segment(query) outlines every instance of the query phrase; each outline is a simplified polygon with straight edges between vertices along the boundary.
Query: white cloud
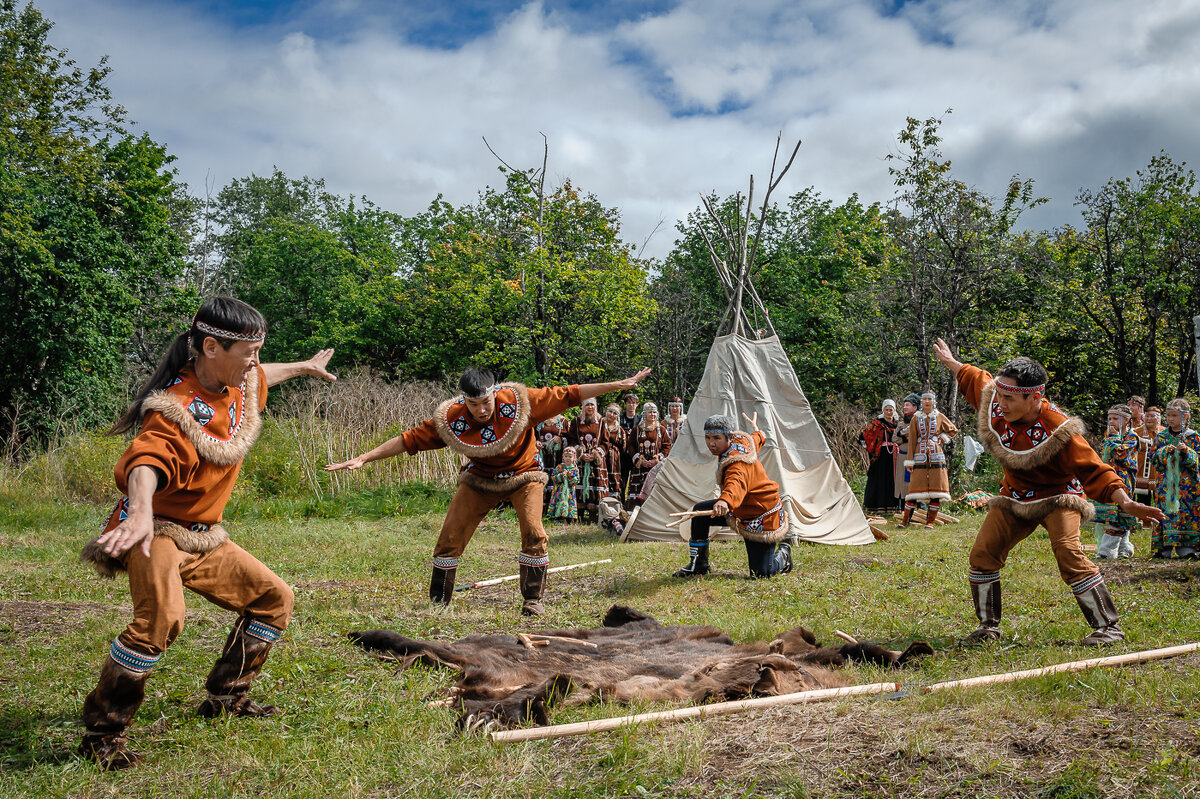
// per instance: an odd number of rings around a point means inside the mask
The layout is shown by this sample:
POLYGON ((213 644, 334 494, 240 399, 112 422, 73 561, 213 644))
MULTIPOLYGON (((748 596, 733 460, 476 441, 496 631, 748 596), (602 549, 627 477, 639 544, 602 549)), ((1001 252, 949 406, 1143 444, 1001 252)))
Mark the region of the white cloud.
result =
POLYGON ((958 177, 996 195, 1017 171, 1054 199, 1030 218, 1042 227, 1078 220, 1070 200, 1080 188, 1132 173, 1163 148, 1178 160, 1197 161, 1195 130, 1200 124, 1200 71, 1192 51, 1200 23, 1200 7, 1178 0, 980 3, 966 0, 928 0, 886 17, 868 0, 764 0, 735 4, 714 0, 685 0, 670 10, 605 29, 571 30, 567 18, 532 2, 458 49, 432 49, 405 42, 374 6, 361 27, 328 32, 321 17, 302 17, 238 29, 170 2, 42 0, 38 5, 57 24, 51 38, 85 66, 110 53, 114 95, 151 135, 177 155, 181 176, 199 193, 208 175, 216 186, 278 166, 290 176, 323 177, 333 192, 368 196, 384 207, 404 213, 420 212, 439 192, 454 204, 471 201, 483 186, 501 182, 482 137, 515 166, 540 166, 543 132, 549 137, 551 178, 566 179, 622 212, 626 239, 637 244, 665 219, 648 252, 662 256, 672 244, 674 223, 696 207, 700 192, 743 190, 750 171, 765 179, 777 130, 806 142, 783 190, 791 193, 811 184, 836 203, 856 191, 866 200, 886 200, 893 194, 885 160, 907 115, 926 117, 954 108, 942 131, 958 177))

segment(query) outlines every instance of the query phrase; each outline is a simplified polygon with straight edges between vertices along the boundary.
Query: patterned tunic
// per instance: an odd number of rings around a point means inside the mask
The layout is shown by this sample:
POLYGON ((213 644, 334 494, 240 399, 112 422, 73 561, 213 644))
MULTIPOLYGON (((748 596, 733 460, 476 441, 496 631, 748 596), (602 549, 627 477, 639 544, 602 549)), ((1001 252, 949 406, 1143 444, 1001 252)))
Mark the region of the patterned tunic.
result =
POLYGON ((1166 547, 1200 547, 1200 434, 1188 428, 1180 433, 1165 429, 1155 437, 1151 458, 1161 475, 1154 492, 1154 504, 1167 515, 1167 519, 1154 529, 1151 542, 1152 556, 1157 555, 1166 547), (1180 442, 1187 448, 1181 452, 1174 448, 1180 442))
MULTIPOLYGON (((1137 433, 1131 430, 1119 435, 1106 437, 1101 445, 1100 454, 1101 460, 1112 466, 1122 481, 1129 496, 1133 498, 1138 466, 1138 453, 1141 442, 1137 433)), ((1094 501, 1096 514, 1095 521, 1108 527, 1122 530, 1136 528, 1138 522, 1136 518, 1121 512, 1116 505, 1094 501)))
POLYGON ((578 519, 578 510, 576 494, 576 489, 579 484, 581 475, 578 465, 559 464, 550 474, 551 490, 547 513, 551 518, 573 520, 578 519))
POLYGON ((911 502, 935 500, 947 500, 951 498, 946 458, 943 449, 944 444, 958 434, 957 428, 946 416, 935 409, 932 413, 918 412, 911 418, 909 438, 910 457, 905 463, 911 473, 906 499, 911 502))

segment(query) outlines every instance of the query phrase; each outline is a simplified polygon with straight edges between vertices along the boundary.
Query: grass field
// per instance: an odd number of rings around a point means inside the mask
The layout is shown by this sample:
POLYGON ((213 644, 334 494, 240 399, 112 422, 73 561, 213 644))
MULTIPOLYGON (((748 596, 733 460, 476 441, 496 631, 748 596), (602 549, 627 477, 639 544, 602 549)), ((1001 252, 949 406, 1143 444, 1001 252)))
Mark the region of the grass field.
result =
MULTIPOLYGON (((552 566, 609 557, 614 563, 550 578, 547 617, 533 624, 519 616, 515 584, 460 593, 448 611, 427 603, 428 561, 441 519, 436 491, 381 504, 377 501, 320 506, 321 518, 301 518, 302 504, 243 502, 228 522, 234 538, 292 584, 297 596, 296 617, 256 685, 254 697, 284 709, 281 718, 205 721, 193 715, 205 676, 225 636, 231 614, 190 596, 187 627, 150 677, 147 698, 131 730, 131 747, 148 758, 138 769, 108 775, 76 757, 80 708, 113 639, 131 616, 125 581, 103 582, 76 558, 107 508, 39 499, 12 489, 0 495, 0 737, 0 796, 144 797, 621 796, 1021 796, 1054 797, 1192 796, 1200 794, 1200 658, 1191 656, 1138 666, 1035 679, 1011 685, 887 699, 859 699, 506 747, 455 733, 452 712, 426 706, 455 680, 450 673, 418 667, 404 673, 347 643, 347 630, 384 627, 415 637, 450 639, 477 632, 595 624, 614 603, 629 604, 667 623, 710 623, 741 639, 765 639, 801 623, 829 643, 834 629, 893 645, 924 638, 938 653, 897 679, 919 683, 1047 665, 1094 655, 1074 643, 1088 631, 1070 592, 1060 583, 1046 537, 1036 534, 1016 550, 1005 573, 1004 640, 976 651, 960 647, 957 640, 975 626, 965 580, 966 554, 982 516, 937 529, 896 531, 889 541, 862 548, 799 546, 794 573, 771 581, 749 581, 740 544, 714 545, 714 575, 686 583, 667 576, 686 559, 683 545, 618 544, 594 527, 550 527, 552 566)), ((1138 559, 1103 566, 1130 640, 1105 655, 1200 640, 1196 587, 1200 565, 1147 562, 1148 535, 1141 535, 1138 559)), ((489 517, 468 548, 459 581, 516 573, 517 524, 510 511, 489 517)), ((603 705, 560 710, 556 723, 623 714, 629 709, 603 705)), ((855 683, 887 679, 882 672, 866 667, 849 671, 855 683)))

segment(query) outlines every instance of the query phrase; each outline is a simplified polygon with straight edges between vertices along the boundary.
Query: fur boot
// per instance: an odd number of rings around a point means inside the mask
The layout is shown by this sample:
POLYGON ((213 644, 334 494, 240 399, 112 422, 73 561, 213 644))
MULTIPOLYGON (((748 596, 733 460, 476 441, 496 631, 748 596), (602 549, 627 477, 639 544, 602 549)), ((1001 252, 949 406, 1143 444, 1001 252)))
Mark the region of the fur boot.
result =
MULTIPOLYGON (((1093 628, 1093 632, 1080 641, 1081 645, 1098 647, 1124 640, 1125 636, 1119 625, 1119 617, 1112 599, 1104 582, 1100 580, 1082 591, 1075 592, 1075 597, 1089 625, 1093 628)), ((1094 578, 1087 578, 1090 583, 1094 578)))
POLYGON ((233 626, 221 655, 216 662, 206 681, 208 696, 197 708, 197 714, 210 718, 226 713, 231 715, 257 717, 271 716, 279 713, 275 707, 259 705, 247 696, 250 686, 266 661, 271 647, 282 631, 248 616, 241 616, 233 626))
POLYGON ((145 682, 150 670, 133 671, 117 663, 112 657, 108 657, 102 668, 98 684, 85 698, 82 716, 86 730, 78 750, 80 755, 94 761, 100 769, 111 771, 128 768, 140 762, 141 756, 127 749, 125 731, 145 697, 145 682))
POLYGON ((1002 614, 1002 595, 999 574, 987 575, 972 572, 970 576, 970 584, 973 602, 979 625, 966 639, 969 644, 980 644, 1000 638, 999 626, 1002 614))
POLYGON ((541 601, 544 593, 547 568, 546 564, 535 566, 523 563, 519 564, 519 574, 520 588, 523 599, 521 610, 522 615, 531 616, 542 616, 545 612, 541 601))
POLYGON ((438 603, 447 606, 451 603, 454 593, 454 588, 457 568, 442 568, 433 566, 429 592, 431 602, 438 603))

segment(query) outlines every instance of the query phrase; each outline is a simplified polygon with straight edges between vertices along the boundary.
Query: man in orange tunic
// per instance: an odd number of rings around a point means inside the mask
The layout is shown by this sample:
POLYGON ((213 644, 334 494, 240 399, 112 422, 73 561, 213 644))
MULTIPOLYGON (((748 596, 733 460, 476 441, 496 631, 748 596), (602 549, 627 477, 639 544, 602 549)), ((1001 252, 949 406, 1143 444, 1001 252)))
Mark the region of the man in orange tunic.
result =
POLYGON ((645 368, 629 379, 608 383, 531 389, 519 383, 495 383, 490 371, 469 368, 459 379, 461 396, 444 401, 427 421, 348 461, 326 465, 326 470, 357 469, 371 461, 446 447, 467 459, 434 549, 429 599, 448 605, 452 599, 458 560, 479 524, 501 501, 509 501, 518 515, 522 546, 518 557, 523 615, 544 614, 542 599, 549 558, 546 551, 547 537, 542 522, 543 486, 548 477, 537 465, 535 431, 537 423, 555 416, 587 399, 636 386, 651 370, 645 368))
POLYGON ((788 535, 788 522, 778 484, 768 477, 758 455, 765 442, 765 437, 757 428, 756 419, 747 418, 753 428, 751 435, 734 428, 734 420, 725 414, 709 416, 704 425, 705 443, 710 452, 719 459, 717 473, 721 491, 718 499, 699 502, 691 509, 700 514, 691 519, 689 563, 674 573, 677 578, 709 574, 709 528, 717 518, 729 517, 733 528, 744 538, 750 572, 753 577, 767 577, 792 571, 790 544, 784 540, 788 535))
POLYGON ((1048 374, 1042 365, 1024 356, 1007 362, 994 377, 986 371, 958 361, 940 337, 934 345, 934 355, 955 374, 961 394, 978 412, 978 435, 986 450, 998 459, 1004 470, 999 495, 992 501, 969 556, 969 581, 980 626, 967 639, 976 643, 999 638, 1001 611, 1000 573, 1011 550, 1041 524, 1048 532, 1061 577, 1071 590, 1093 632, 1080 643, 1098 647, 1124 639, 1117 612, 1099 569, 1083 554, 1080 539, 1080 523, 1093 517, 1094 509, 1085 497, 1119 507, 1122 512, 1144 519, 1163 519, 1161 510, 1133 501, 1116 471, 1102 460, 1083 437, 1083 423, 1043 398, 1048 374))
POLYGON ((258 435, 268 387, 303 373, 335 380, 325 369, 333 350, 324 350, 307 362, 259 364, 258 355, 267 331, 263 316, 249 305, 228 297, 215 297, 201 305, 188 332, 179 335, 125 414, 113 427, 114 434, 141 427, 113 471, 122 496, 98 538, 86 545, 83 555, 107 578, 127 570, 134 619, 112 643, 95 689, 85 698, 83 709, 85 732, 79 752, 109 771, 134 765, 141 758, 126 748, 126 729, 144 698, 147 676, 183 628, 185 615, 184 587, 239 615, 205 684, 208 695, 196 710, 205 715, 272 716, 274 708, 259 705, 246 695, 271 648, 288 624, 293 606, 293 591, 271 570, 232 541, 220 523, 243 458, 258 435))

